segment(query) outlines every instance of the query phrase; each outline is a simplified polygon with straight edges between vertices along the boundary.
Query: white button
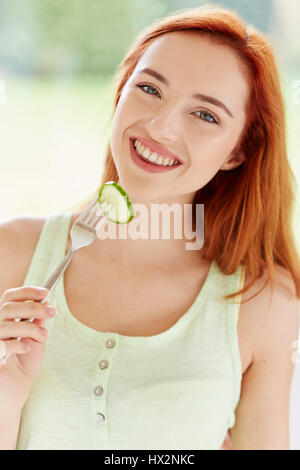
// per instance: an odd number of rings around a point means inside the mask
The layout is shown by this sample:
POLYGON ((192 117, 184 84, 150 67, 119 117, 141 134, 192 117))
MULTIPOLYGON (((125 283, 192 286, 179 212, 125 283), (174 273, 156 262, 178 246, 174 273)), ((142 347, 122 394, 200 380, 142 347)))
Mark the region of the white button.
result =
POLYGON ((108 361, 104 360, 101 360, 99 364, 99 367, 102 369, 104 369, 108 367, 108 361))
POLYGON ((105 421, 105 417, 102 413, 98 413, 95 415, 95 419, 97 423, 99 423, 105 421))
POLYGON ((97 386, 94 390, 94 395, 99 396, 101 396, 103 393, 103 388, 101 386, 97 386))
POLYGON ((115 340, 113 339, 108 339, 106 342, 106 344, 107 348, 111 348, 115 346, 115 340))

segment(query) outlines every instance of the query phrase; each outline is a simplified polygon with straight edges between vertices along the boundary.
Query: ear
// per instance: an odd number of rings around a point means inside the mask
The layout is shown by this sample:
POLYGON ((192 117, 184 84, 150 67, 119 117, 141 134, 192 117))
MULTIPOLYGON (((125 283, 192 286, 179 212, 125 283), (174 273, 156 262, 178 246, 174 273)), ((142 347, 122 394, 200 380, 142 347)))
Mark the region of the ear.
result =
POLYGON ((220 168, 222 170, 231 170, 241 165, 246 159, 245 155, 241 152, 239 152, 234 155, 235 156, 230 157, 224 162, 220 168))

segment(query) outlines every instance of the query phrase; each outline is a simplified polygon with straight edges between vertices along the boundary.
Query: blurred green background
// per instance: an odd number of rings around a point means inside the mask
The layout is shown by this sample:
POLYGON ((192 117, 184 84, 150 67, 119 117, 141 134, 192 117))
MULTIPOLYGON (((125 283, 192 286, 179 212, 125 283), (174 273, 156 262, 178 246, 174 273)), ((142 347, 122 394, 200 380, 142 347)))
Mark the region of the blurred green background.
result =
MULTIPOLYGON (((206 2, 191 0, 81 0, 0 0, 0 141, 1 145, 0 202, 0 217, 22 215, 37 215, 67 210, 89 196, 99 185, 104 163, 104 154, 110 131, 108 121, 112 111, 113 93, 113 74, 138 32, 152 21, 178 10, 198 6, 206 2)), ((273 42, 280 71, 288 116, 288 136, 289 158, 296 177, 300 176, 299 152, 300 134, 300 81, 300 44, 298 22, 300 15, 300 2, 296 0, 228 0, 213 3, 233 8, 248 22, 262 30, 273 42)), ((296 230, 299 217, 295 215, 296 230)))

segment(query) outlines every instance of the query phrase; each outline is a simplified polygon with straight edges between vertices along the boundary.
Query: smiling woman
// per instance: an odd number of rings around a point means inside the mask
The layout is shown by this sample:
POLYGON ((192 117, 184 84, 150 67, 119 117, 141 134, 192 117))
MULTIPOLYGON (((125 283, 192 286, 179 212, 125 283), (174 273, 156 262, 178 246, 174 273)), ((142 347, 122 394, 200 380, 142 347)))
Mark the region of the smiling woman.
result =
MULTIPOLYGON (((102 183, 113 180, 120 183, 133 203, 141 203, 151 211, 153 204, 205 206, 205 237, 202 252, 185 250, 187 237, 155 238, 96 239, 93 244, 77 253, 50 300, 60 314, 48 320, 49 330, 47 342, 39 337, 40 345, 25 337, 32 351, 14 351, 9 339, 20 336, 28 322, 11 322, 26 305, 29 318, 34 317, 32 304, 23 303, 33 291, 8 289, 22 280, 24 286, 41 285, 70 248, 70 226, 79 213, 55 214, 45 220, 12 221, 0 228, 0 257, 4 267, 0 273, 0 337, 15 355, 0 370, 0 403, 8 403, 13 413, 2 412, 0 419, 9 430, 8 435, 0 438, 0 445, 21 449, 228 449, 227 431, 231 429, 232 449, 270 449, 289 448, 288 425, 289 391, 292 376, 291 345, 297 339, 300 290, 300 264, 292 233, 293 179, 286 152, 284 106, 272 45, 256 29, 246 26, 233 11, 215 8, 195 8, 164 18, 142 31, 119 67, 112 130, 102 183), (23 253, 20 271, 14 271, 16 247, 23 253)), ((188 222, 194 222, 195 211, 188 222)))
MULTIPOLYGON (((162 197, 165 188, 171 195, 186 194, 186 202, 201 203, 205 203, 205 242, 202 252, 203 258, 216 260, 223 275, 233 274, 241 263, 245 268, 245 287, 224 297, 228 299, 241 294, 244 302, 246 291, 258 299, 264 297, 269 280, 273 292, 273 284, 287 283, 294 294, 289 294, 289 302, 300 295, 300 264, 292 230, 292 217, 295 200, 295 180, 287 158, 285 111, 276 62, 269 41, 253 27, 245 25, 231 10, 202 7, 167 18, 143 30, 118 70, 114 117, 114 131, 119 125, 124 132, 115 132, 108 147, 103 182, 109 179, 117 179, 138 192, 140 182, 144 196, 148 186, 151 193, 146 195, 153 201, 157 187, 162 197), (163 156, 171 151, 175 158, 181 158, 184 164, 169 174, 168 186, 148 185, 143 173, 126 166, 126 140, 132 131, 143 144, 140 154, 153 150, 163 156), (135 90, 135 86, 142 90, 139 95, 135 90)), ((261 326, 261 311, 254 299, 248 308, 241 304, 238 323, 239 346, 244 381, 238 411, 248 409, 249 417, 245 414, 236 425, 235 448, 288 448, 288 396, 292 372, 289 347, 298 334, 298 304, 282 307, 282 311, 291 309, 290 326, 285 317, 280 318, 277 335, 283 345, 286 361, 281 372, 287 375, 286 382, 278 392, 281 397, 268 402, 271 415, 258 414, 259 424, 249 419, 256 409, 249 396, 263 408, 266 404, 260 397, 278 387, 276 366, 273 370, 273 382, 262 381, 254 394, 252 385, 261 373, 254 368, 255 336, 265 335, 248 321, 250 317, 261 326), (292 333, 284 341, 280 332, 287 332, 290 327, 292 333), (285 396, 285 415, 281 414, 283 395, 285 396), (245 376, 251 365, 252 380, 245 376), (265 437, 254 431, 258 426, 265 437), (271 428, 278 437, 271 436, 271 428), (259 312, 254 320, 253 311, 259 312)), ((280 308, 281 300, 277 298, 272 309, 280 308)), ((267 357, 260 357, 255 363, 268 362, 267 357)), ((269 317, 276 323, 274 311, 269 317)), ((277 357, 276 346, 271 357, 277 357)))
MULTIPOLYGON (((145 202, 157 197, 167 201, 171 194, 178 201, 177 196, 181 196, 183 203, 192 203, 196 191, 205 186, 219 170, 231 170, 239 165, 245 160, 245 156, 237 153, 235 147, 244 128, 247 116, 246 108, 250 93, 248 84, 244 77, 242 65, 238 56, 227 46, 214 44, 209 38, 194 31, 173 31, 161 36, 151 43, 141 57, 122 91, 114 116, 111 143, 111 148, 118 174, 125 187, 129 185, 135 193, 137 200, 145 202), (163 174, 165 184, 154 188, 145 172, 135 171, 125 157, 129 139, 133 133, 151 151, 157 152, 157 158, 166 156, 171 151, 175 158, 185 162, 172 171, 163 174), (156 93, 150 93, 142 87, 147 76, 147 87, 156 93)), ((160 161, 154 160, 152 166, 158 165, 160 161)))
MULTIPOLYGON (((291 222, 295 199, 295 180, 287 157, 285 111, 277 66, 270 42, 252 26, 245 25, 237 15, 230 10, 203 6, 167 18, 143 30, 120 65, 116 79, 117 89, 113 114, 114 130, 122 121, 126 105, 124 124, 133 133, 131 120, 136 126, 135 137, 162 156, 171 150, 173 155, 183 160, 185 166, 177 169, 188 175, 188 185, 182 193, 191 193, 193 180, 196 192, 193 196, 193 203, 206 203, 205 219, 206 241, 203 253, 209 259, 216 259, 224 274, 233 272, 242 260, 250 274, 250 286, 266 266, 272 279, 275 263, 285 267, 290 273, 295 284, 297 296, 300 297, 300 280, 299 257, 294 243, 291 222), (140 133, 136 132, 141 122, 140 133), (203 102, 196 105, 193 101, 203 102)), ((105 171, 101 182, 120 178, 119 156, 127 153, 119 148, 121 141, 128 149, 128 140, 124 134, 113 132, 107 151, 105 171)), ((136 186, 144 174, 139 172, 134 177, 136 186)), ((177 190, 171 191, 168 185, 168 193, 176 194, 177 190)))

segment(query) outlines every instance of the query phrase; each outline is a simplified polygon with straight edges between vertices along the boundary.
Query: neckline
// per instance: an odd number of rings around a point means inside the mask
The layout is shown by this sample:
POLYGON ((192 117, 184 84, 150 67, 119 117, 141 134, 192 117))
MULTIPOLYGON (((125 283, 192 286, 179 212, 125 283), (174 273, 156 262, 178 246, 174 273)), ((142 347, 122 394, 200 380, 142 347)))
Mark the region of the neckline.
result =
MULTIPOLYGON (((206 293, 209 287, 210 281, 217 268, 214 260, 212 260, 205 279, 197 295, 191 305, 179 319, 169 328, 157 334, 149 336, 130 336, 121 334, 117 332, 108 332, 94 329, 84 324, 73 315, 70 309, 66 297, 65 290, 64 273, 57 287, 58 300, 65 318, 78 333, 87 340, 100 341, 107 337, 114 338, 123 343, 155 343, 171 337, 181 328, 191 320, 201 308, 206 297, 206 293)), ((64 249, 64 255, 66 250, 70 223, 72 219, 72 213, 66 225, 66 233, 64 249)))

